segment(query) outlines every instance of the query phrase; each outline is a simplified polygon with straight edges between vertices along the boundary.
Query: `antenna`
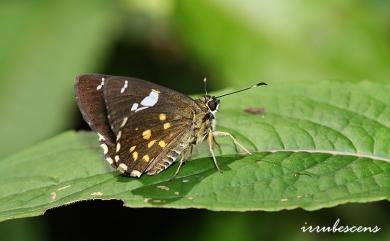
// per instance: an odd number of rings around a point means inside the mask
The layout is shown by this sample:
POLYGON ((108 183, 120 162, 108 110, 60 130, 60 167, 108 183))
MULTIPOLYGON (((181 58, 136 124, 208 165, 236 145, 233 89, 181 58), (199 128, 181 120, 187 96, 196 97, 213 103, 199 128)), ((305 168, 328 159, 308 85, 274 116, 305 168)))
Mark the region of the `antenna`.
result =
POLYGON ((250 87, 245 88, 240 90, 225 94, 218 96, 215 97, 218 98, 219 98, 230 95, 244 91, 254 88, 265 85, 267 85, 267 84, 263 82, 260 82, 250 87))
POLYGON ((204 86, 204 90, 206 95, 208 95, 207 88, 207 78, 205 77, 203 78, 204 86))

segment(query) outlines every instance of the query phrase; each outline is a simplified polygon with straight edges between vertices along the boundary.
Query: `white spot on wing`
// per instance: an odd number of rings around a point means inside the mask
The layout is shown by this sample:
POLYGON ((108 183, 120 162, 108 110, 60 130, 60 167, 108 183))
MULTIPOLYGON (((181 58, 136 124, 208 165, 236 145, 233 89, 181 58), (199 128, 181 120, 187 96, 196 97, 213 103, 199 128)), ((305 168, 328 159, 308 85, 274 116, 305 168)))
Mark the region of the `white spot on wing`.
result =
POLYGON ((136 177, 140 177, 141 176, 141 172, 140 172, 137 170, 133 170, 130 174, 130 176, 136 177))
POLYGON ((120 127, 121 128, 125 126, 127 122, 128 118, 129 117, 124 117, 124 118, 120 127))
POLYGON ((97 133, 98 137, 99 137, 99 141, 104 141, 105 139, 103 135, 99 133, 97 133))
POLYGON ((117 135, 117 136, 116 140, 119 141, 121 137, 122 131, 119 131, 117 135))
POLYGON ((107 159, 106 157, 106 160, 110 165, 114 163, 113 162, 112 158, 108 157, 107 159))
POLYGON ((132 106, 131 111, 136 111, 138 107, 139 104, 138 103, 134 103, 132 106))
POLYGON ((126 164, 122 163, 118 166, 119 171, 120 169, 122 169, 120 170, 127 171, 128 168, 126 164))
POLYGON ((142 100, 140 104, 138 103, 133 103, 131 110, 132 111, 137 112, 146 109, 155 105, 158 101, 160 92, 156 90, 152 89, 148 96, 147 96, 142 100), (142 107, 139 107, 140 106, 142 107))
POLYGON ((155 105, 158 101, 159 96, 159 92, 153 89, 152 90, 149 95, 150 96, 146 96, 141 102, 141 105, 148 107, 151 107, 155 105))
POLYGON ((108 152, 108 148, 106 144, 102 144, 100 145, 103 150, 105 156, 108 152))
POLYGON ((143 107, 136 109, 135 112, 137 112, 148 108, 150 107, 143 107))
POLYGON ((103 87, 105 78, 103 78, 102 77, 101 82, 97 87, 96 90, 99 90, 103 87))
POLYGON ((123 93, 124 93, 125 89, 126 90, 128 86, 128 82, 126 79, 124 85, 121 89, 120 92, 123 93))

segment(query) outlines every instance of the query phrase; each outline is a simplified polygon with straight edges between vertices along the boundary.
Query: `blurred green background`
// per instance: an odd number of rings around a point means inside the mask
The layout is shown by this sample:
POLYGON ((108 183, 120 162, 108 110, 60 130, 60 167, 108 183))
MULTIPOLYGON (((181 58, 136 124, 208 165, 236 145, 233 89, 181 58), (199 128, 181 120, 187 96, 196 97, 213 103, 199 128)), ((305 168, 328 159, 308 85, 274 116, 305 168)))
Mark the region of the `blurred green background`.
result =
MULTIPOLYGON (((18 1, 2 0, 0 6, 0 159, 17 152, 66 130, 86 128, 75 105, 73 90, 74 77, 79 73, 94 72, 116 75, 133 76, 156 82, 188 94, 203 93, 202 78, 208 76, 210 90, 228 87, 242 87, 259 80, 270 82, 305 81, 331 80, 356 82, 366 80, 382 83, 389 83, 390 63, 390 2, 381 0, 364 1, 358 0, 299 1, 277 0, 272 1, 252 0, 113 0, 56 1, 42 0, 18 1)), ((312 212, 298 210, 273 213, 258 212, 246 213, 217 213, 193 210, 130 210, 122 208, 120 203, 115 201, 81 203, 52 210, 42 217, 0 223, 0 240, 89 240, 80 227, 95 217, 100 217, 103 223, 108 219, 114 221, 105 225, 107 229, 118 222, 128 225, 130 233, 135 222, 142 220, 162 230, 162 238, 173 240, 187 239, 192 240, 326 240, 330 239, 345 240, 390 240, 389 221, 390 206, 387 202, 348 205, 312 212), (331 226, 338 217, 350 225, 380 225, 383 229, 377 234, 304 234, 298 230, 306 222, 313 225, 321 224, 331 226), (80 221, 73 224, 73 217, 80 221), (59 227, 67 227, 66 232, 59 227)), ((140 234, 149 232, 139 227, 140 234)))

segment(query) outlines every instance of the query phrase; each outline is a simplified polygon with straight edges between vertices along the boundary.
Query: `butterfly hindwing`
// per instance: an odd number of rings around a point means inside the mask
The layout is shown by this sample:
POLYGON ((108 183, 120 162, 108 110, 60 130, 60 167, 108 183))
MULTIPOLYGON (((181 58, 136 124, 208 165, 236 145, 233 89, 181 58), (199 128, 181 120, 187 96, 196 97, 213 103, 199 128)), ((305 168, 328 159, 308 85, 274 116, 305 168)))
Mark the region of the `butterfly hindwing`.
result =
POLYGON ((120 168, 118 169, 128 173, 133 176, 139 176, 147 170, 151 170, 153 165, 155 165, 159 162, 168 161, 164 166, 168 166, 178 157, 184 146, 178 147, 186 136, 191 132, 191 128, 193 121, 193 108, 197 108, 195 102, 190 98, 182 94, 156 84, 133 78, 125 77, 110 77, 104 86, 104 99, 106 104, 108 120, 112 129, 116 136, 116 150, 115 154, 112 158, 120 168))
POLYGON ((107 117, 107 111, 105 103, 104 98, 103 88, 107 81, 110 76, 106 75, 96 74, 84 74, 76 77, 75 88, 75 92, 77 103, 84 119, 88 124, 91 128, 99 134, 101 139, 103 138, 105 143, 109 145, 115 145, 115 135, 111 129, 107 117))
POLYGON ((180 153, 171 153, 168 159, 167 155, 174 149, 176 149, 179 144, 182 137, 188 128, 187 124, 179 124, 174 127, 173 126, 168 129, 163 129, 163 124, 148 128, 139 128, 131 129, 132 125, 128 124, 130 127, 125 126, 121 131, 123 136, 133 135, 133 138, 121 138, 117 143, 120 147, 117 146, 116 153, 119 157, 118 161, 118 165, 122 164, 123 170, 130 174, 135 170, 138 173, 143 173, 148 169, 149 169, 158 162, 164 159, 170 163, 165 166, 168 167, 177 158, 180 153))

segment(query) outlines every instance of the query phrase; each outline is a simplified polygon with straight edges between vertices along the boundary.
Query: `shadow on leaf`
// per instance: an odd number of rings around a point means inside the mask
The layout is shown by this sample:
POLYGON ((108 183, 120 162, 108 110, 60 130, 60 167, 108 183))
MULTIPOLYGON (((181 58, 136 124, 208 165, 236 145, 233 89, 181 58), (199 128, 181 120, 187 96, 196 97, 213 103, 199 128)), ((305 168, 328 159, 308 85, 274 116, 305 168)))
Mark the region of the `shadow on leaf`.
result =
MULTIPOLYGON (((138 195, 144 197, 144 201, 150 203, 155 206, 162 206, 165 204, 174 202, 181 199, 185 199, 192 200, 193 198, 189 194, 194 187, 210 176, 217 175, 223 175, 223 173, 219 173, 213 163, 211 158, 202 158, 187 162, 182 168, 176 178, 172 179, 178 165, 177 163, 165 171, 155 176, 143 176, 140 180, 144 185, 132 191, 133 195, 138 195)), ((230 171, 228 165, 239 158, 241 156, 237 155, 235 156, 224 156, 218 158, 219 164, 224 172, 230 171)))

